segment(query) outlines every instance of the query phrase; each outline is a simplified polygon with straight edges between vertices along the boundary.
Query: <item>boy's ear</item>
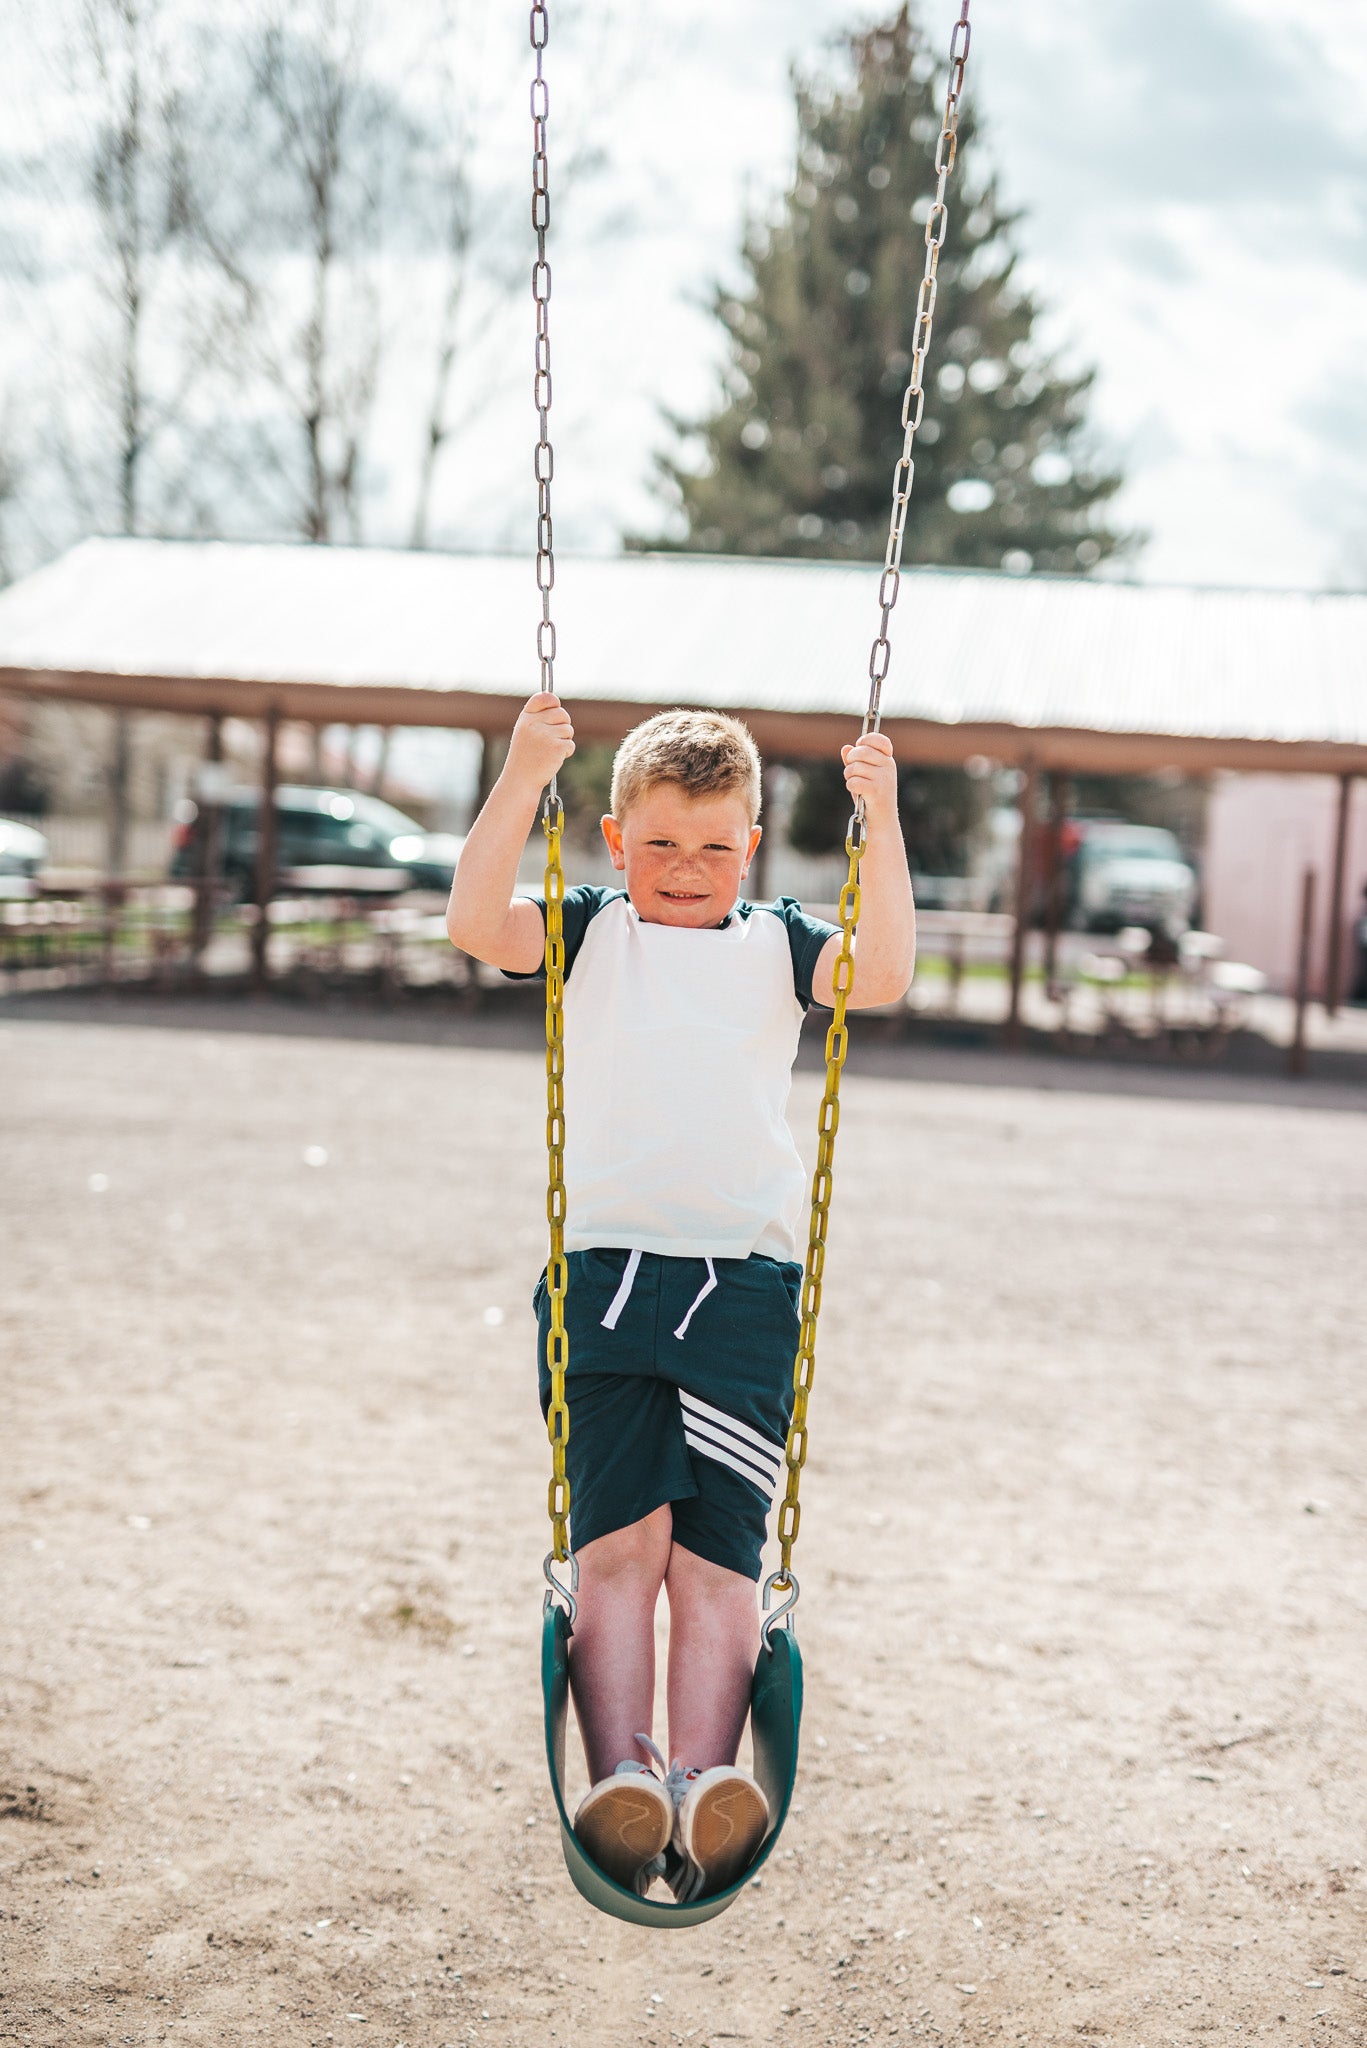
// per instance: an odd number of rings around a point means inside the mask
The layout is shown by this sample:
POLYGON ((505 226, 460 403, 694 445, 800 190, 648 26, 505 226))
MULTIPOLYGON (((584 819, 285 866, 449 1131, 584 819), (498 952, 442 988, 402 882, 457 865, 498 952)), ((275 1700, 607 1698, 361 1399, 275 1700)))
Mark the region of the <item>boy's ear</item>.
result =
POLYGON ((747 876, 762 837, 762 827, 757 823, 751 828, 748 847, 742 872, 742 880, 747 876))
POLYGON ((620 871, 624 871, 625 863, 622 829, 620 824, 611 814, 602 816, 600 823, 605 842, 614 868, 620 871))

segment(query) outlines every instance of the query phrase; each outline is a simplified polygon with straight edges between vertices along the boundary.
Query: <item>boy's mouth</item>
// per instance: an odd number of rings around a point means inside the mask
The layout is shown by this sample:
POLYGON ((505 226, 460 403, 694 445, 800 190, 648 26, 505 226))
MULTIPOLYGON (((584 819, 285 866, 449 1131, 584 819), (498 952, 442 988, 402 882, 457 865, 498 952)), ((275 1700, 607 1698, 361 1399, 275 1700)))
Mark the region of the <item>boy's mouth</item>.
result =
POLYGON ((662 890, 657 892, 664 900, 679 903, 695 903, 707 900, 707 892, 691 892, 662 890))

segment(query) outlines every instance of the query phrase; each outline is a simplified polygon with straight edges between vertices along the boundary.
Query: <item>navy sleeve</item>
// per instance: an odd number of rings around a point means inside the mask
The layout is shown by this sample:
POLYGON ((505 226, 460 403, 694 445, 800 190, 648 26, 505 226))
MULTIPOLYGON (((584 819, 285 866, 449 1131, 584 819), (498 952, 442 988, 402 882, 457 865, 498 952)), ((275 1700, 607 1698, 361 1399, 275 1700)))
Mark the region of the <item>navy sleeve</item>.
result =
MULTIPOLYGON (((585 884, 572 887, 565 892, 562 905, 567 977, 571 970, 592 918, 610 901, 626 893, 621 890, 603 886, 585 884)), ((500 969, 506 978, 517 980, 545 980, 544 962, 529 973, 500 969)), ((536 895, 526 899, 536 903, 545 920, 545 897, 536 895)))
POLYGON ((839 928, 804 911, 796 899, 784 896, 764 907, 779 916, 786 926, 793 969, 795 993, 805 1010, 815 1002, 824 1007, 831 1008, 831 992, 829 988, 814 994, 813 978, 821 951, 830 938, 839 935, 839 928))

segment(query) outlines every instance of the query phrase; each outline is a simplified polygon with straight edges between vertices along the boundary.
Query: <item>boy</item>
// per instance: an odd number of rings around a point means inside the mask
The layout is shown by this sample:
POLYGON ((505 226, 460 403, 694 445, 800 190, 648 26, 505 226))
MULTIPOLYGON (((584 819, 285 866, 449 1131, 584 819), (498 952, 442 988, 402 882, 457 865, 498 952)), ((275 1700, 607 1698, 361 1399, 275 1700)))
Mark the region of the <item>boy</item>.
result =
MULTIPOLYGON (((839 933, 786 899, 761 907, 737 900, 759 843, 760 760, 746 727, 721 713, 669 711, 639 725, 619 747, 603 834, 624 888, 575 887, 564 896, 569 1440, 566 1448, 580 1589, 570 1676, 591 1784, 574 1822, 589 1855, 622 1884, 643 1894, 662 1875, 681 1902, 724 1887, 746 1868, 770 1824, 763 1792, 736 1764, 758 1644, 755 1582, 791 1411, 807 1179, 785 1115, 803 1012, 811 1000, 829 1005, 839 933), (662 1586, 669 1600, 668 1729, 672 1770, 649 1739, 654 1695, 654 1613, 662 1586)), ((446 919, 453 944, 515 977, 543 972, 544 902, 512 893, 545 786, 575 748, 570 717, 553 694, 533 695, 518 718, 503 770, 463 847, 446 919)), ((890 741, 876 733, 841 749, 850 796, 864 799, 868 824, 852 1005, 865 1008, 900 998, 911 982, 915 916, 890 741)), ((542 1410, 550 1403, 545 1354, 549 1317, 544 1273, 538 1285, 542 1410)))

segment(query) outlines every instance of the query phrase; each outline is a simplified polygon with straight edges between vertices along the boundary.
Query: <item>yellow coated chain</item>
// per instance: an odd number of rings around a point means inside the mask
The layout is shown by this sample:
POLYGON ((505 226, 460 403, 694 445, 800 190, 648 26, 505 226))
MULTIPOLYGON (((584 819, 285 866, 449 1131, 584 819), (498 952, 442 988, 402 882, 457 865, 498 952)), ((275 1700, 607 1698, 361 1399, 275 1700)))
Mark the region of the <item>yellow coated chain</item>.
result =
MULTIPOLYGON (((565 1113, 564 1078, 564 877, 561 847, 564 811, 553 777, 542 814, 547 847, 544 884, 545 906, 546 1045, 549 1256, 545 1274, 551 1315, 545 1355, 552 1388, 546 1423, 552 1454, 552 1476, 547 1490, 554 1562, 570 1561, 568 1526, 571 1491, 565 1464, 570 1422, 565 1386, 569 1349, 565 1320, 567 1266, 564 1245, 567 1202, 564 1175, 565 1113)), ((535 0, 530 10, 530 40, 536 62, 530 97, 533 133, 532 220, 538 246, 531 281, 536 313, 534 400, 539 422, 534 464, 538 495, 537 579, 542 615, 536 631, 541 690, 553 693, 556 638, 550 603, 555 580, 551 494, 554 460, 550 437, 551 375, 549 319, 551 272, 546 246, 551 213, 547 139, 549 96, 544 73, 544 54, 549 38, 549 12, 544 0, 535 0)))
POLYGON ((815 1351, 826 1251, 825 1239, 832 1193, 835 1139, 839 1121, 839 1086, 848 1044, 846 1010, 854 972, 853 944, 860 911, 860 866, 864 842, 863 822, 852 819, 846 838, 848 873, 839 901, 841 942, 833 974, 834 1010, 825 1043, 826 1083, 820 1112, 817 1161, 812 1184, 810 1223, 801 1299, 801 1326, 793 1373, 794 1402, 786 1446, 787 1483, 777 1522, 782 1564, 770 1585, 777 1591, 791 1587, 791 1555, 800 1525, 799 1483, 808 1448, 807 1410, 815 1373, 815 1351))
POLYGON ((546 1360, 551 1379, 551 1398, 546 1420, 554 1467, 548 1490, 548 1510, 552 1524, 554 1560, 564 1563, 570 1556, 567 1528, 570 1505, 570 1485, 566 1473, 566 1448, 571 1424, 564 1386, 569 1348, 564 1316, 568 1269, 564 1249, 566 1198, 564 1175, 564 982, 565 954, 563 924, 564 876, 561 855, 563 809, 557 797, 547 803, 543 823, 547 844, 545 879, 546 921, 546 1000, 547 1146, 549 1165, 547 1204, 550 1239, 547 1280, 550 1315, 546 1360))
MULTIPOLYGON (((820 1112, 817 1161, 812 1184, 810 1223, 801 1300, 801 1325, 793 1372, 794 1402, 786 1446, 787 1483, 776 1526, 782 1562, 765 1587, 766 1607, 772 1592, 789 1596, 772 1620, 790 1609, 798 1593, 790 1562, 800 1523, 800 1481, 808 1450, 808 1407, 815 1374, 815 1349, 826 1253, 826 1233, 833 1188, 833 1159, 839 1119, 839 1087, 848 1044, 846 1010, 854 973, 853 947, 860 908, 860 870, 866 835, 862 799, 851 821, 845 843, 849 866, 839 905, 841 941, 833 975, 833 1014, 826 1040, 826 1083, 820 1112)), ((959 0, 959 15, 952 33, 943 116, 934 159, 937 186, 925 228, 925 264, 918 298, 909 379, 902 406, 903 445, 894 473, 890 522, 878 597, 880 620, 869 659, 869 698, 862 729, 865 734, 879 730, 882 688, 892 657, 888 625, 899 593, 903 537, 914 477, 914 444, 924 408, 924 386, 938 286, 938 266, 948 227, 947 186, 957 157, 958 125, 971 32, 969 0, 959 0)))

